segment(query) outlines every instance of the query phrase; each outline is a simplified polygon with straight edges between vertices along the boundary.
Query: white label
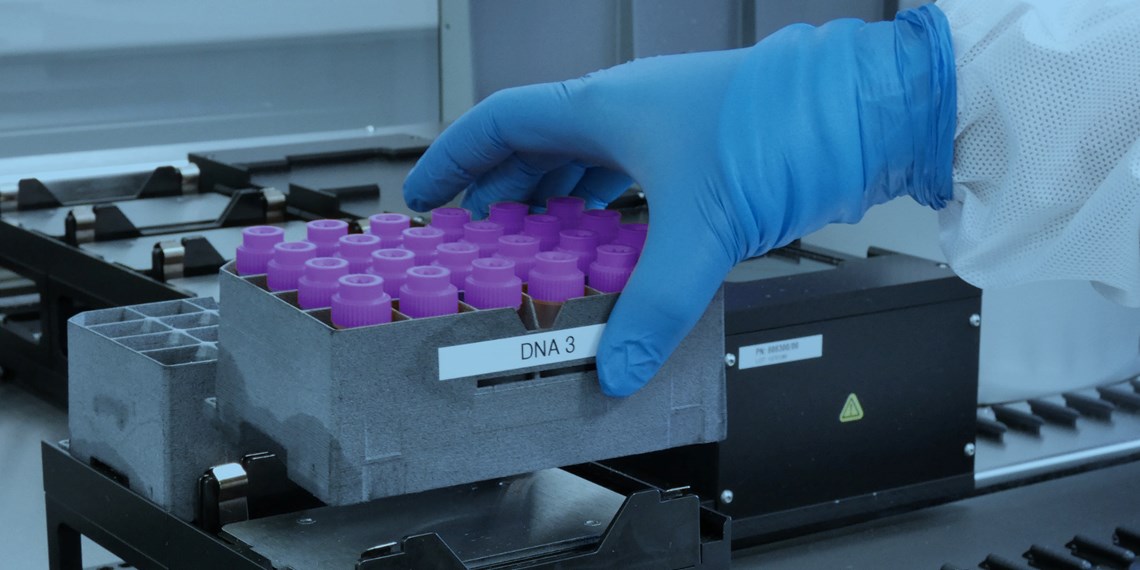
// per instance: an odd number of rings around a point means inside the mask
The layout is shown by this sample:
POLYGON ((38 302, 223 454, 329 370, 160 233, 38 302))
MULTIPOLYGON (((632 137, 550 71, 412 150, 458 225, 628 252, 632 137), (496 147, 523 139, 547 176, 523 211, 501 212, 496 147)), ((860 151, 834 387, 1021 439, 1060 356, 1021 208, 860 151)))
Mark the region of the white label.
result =
POLYGON ((439 377, 441 381, 486 374, 506 372, 541 365, 552 364, 596 357, 598 346, 605 324, 599 324, 532 334, 515 337, 438 348, 439 377))
POLYGON ((740 369, 745 369, 823 357, 823 335, 818 335, 810 336, 740 347, 738 360, 740 369))

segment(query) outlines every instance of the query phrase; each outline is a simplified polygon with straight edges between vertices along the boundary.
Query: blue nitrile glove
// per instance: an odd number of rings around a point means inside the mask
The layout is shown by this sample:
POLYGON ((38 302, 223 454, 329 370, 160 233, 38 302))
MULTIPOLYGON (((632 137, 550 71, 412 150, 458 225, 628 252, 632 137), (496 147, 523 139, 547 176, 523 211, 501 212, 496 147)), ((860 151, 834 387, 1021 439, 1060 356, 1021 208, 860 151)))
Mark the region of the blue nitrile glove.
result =
POLYGON ((603 391, 611 396, 630 396, 651 378, 699 318, 730 269, 739 262, 785 244, 833 222, 856 223, 870 206, 904 194, 938 209, 951 194, 951 162, 956 108, 955 71, 948 22, 938 8, 927 6, 898 14, 897 21, 871 24, 845 19, 816 28, 804 25, 787 27, 749 49, 648 58, 600 71, 575 80, 510 89, 492 95, 454 123, 427 151, 405 181, 404 194, 409 207, 421 211, 444 204, 466 188, 464 205, 480 216, 494 201, 515 200, 541 205, 548 195, 577 195, 595 207, 612 201, 635 179, 644 190, 650 205, 650 229, 642 258, 612 313, 596 357, 603 391))

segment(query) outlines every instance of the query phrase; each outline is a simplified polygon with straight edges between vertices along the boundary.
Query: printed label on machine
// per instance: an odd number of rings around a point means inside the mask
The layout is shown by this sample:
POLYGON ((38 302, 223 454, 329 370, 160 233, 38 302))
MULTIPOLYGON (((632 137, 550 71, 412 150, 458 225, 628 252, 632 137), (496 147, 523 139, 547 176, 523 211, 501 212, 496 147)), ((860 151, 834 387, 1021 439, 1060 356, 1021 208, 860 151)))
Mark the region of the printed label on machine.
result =
POLYGON ((823 335, 809 336, 741 347, 739 351, 738 360, 740 369, 745 369, 823 357, 823 335))
POLYGON ((486 374, 505 372, 541 365, 558 363, 595 357, 605 324, 599 324, 547 332, 438 348, 439 377, 441 381, 486 374))

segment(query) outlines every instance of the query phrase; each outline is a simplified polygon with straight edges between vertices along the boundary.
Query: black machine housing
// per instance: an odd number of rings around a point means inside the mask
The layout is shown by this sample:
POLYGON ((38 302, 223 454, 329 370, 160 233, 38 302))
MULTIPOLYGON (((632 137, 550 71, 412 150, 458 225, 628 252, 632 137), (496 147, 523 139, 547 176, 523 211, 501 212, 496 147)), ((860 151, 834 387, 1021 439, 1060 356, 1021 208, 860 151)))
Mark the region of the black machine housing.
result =
POLYGON ((726 352, 729 435, 723 442, 686 447, 611 461, 616 468, 664 486, 690 485, 702 497, 733 519, 736 546, 762 542, 881 513, 965 496, 973 490, 974 447, 978 368, 980 291, 955 277, 944 264, 874 249, 866 259, 845 257, 793 246, 769 258, 765 278, 726 282, 726 352), (756 366, 756 349, 767 350, 767 365, 756 366))

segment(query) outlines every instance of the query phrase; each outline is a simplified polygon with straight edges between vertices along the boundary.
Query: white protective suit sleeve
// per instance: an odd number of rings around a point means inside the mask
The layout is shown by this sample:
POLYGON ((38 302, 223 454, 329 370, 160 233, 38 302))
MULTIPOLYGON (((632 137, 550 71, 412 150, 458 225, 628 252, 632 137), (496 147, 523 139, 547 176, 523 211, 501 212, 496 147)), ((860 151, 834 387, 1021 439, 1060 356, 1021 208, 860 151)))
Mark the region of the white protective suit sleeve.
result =
POLYGON ((954 198, 940 214, 942 247, 952 267, 964 279, 980 287, 1000 287, 1041 280, 1086 280, 1111 299, 1130 306, 1140 306, 1140 0, 940 0, 936 5, 944 11, 951 26, 958 78, 958 117, 953 168, 954 198))

